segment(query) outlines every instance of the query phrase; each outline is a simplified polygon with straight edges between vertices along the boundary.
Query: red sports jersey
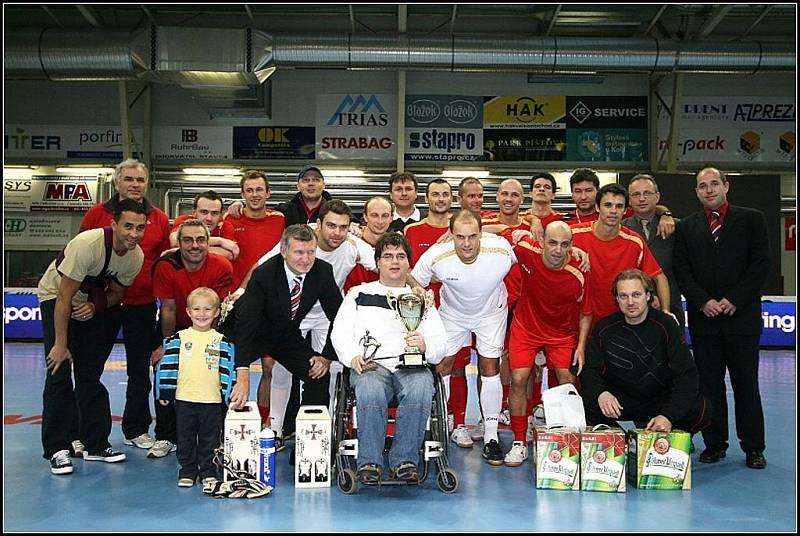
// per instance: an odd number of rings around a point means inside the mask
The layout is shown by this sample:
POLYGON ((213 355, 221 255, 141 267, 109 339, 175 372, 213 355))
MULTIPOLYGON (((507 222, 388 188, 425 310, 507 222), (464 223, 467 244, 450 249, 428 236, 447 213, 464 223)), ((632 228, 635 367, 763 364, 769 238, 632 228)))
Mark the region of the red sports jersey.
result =
POLYGON ((190 292, 200 287, 208 287, 215 291, 222 301, 232 291, 237 288, 232 285, 233 279, 233 269, 230 261, 219 255, 209 252, 206 261, 201 269, 196 272, 189 272, 185 269, 179 250, 157 260, 154 265, 153 280, 153 294, 160 299, 173 299, 176 303, 176 331, 193 325, 186 312, 187 298, 190 292))
MULTIPOLYGON (((130 287, 126 291, 122 302, 131 305, 137 305, 155 302, 152 286, 151 275, 151 268, 156 259, 160 257, 163 252, 171 247, 169 239, 170 232, 169 219, 165 213, 151 204, 145 199, 143 203, 147 219, 144 236, 139 244, 144 254, 144 260, 142 268, 130 287)), ((80 231, 110 226, 113 219, 114 210, 119 201, 117 195, 106 203, 97 203, 88 210, 83 219, 80 226, 80 231)))
POLYGON ((233 225, 233 235, 232 239, 236 241, 240 249, 239 257, 233 262, 234 276, 234 283, 237 287, 260 257, 269 251, 279 242, 285 226, 284 216, 281 212, 267 208, 265 218, 255 219, 242 215, 238 218, 225 218, 233 225))
MULTIPOLYGON (((366 269, 360 264, 356 264, 355 266, 348 275, 343 287, 344 295, 348 292, 350 288, 365 283, 376 281, 380 278, 378 272, 373 272, 366 269)), ((366 226, 362 225, 361 227, 362 239, 365 235, 366 226)), ((370 244, 373 248, 374 248, 374 244, 370 244)), ((369 242, 364 238, 365 241, 369 242)))
POLYGON ((525 238, 514 247, 520 269, 522 281, 522 292, 514 314, 513 326, 532 334, 543 344, 559 345, 564 344, 577 345, 580 314, 591 314, 591 306, 585 298, 589 287, 584 273, 580 271, 578 262, 571 258, 565 266, 556 270, 548 267, 543 260, 543 249, 538 242, 525 238))
MULTIPOLYGON (((235 240, 234 228, 230 220, 226 219, 221 219, 217 227, 211 231, 210 235, 214 237, 220 237, 232 240, 235 240)), ((191 214, 178 216, 174 221, 172 229, 173 232, 177 231, 179 227, 183 222, 193 218, 191 214)))
POLYGON ((410 224, 404 229, 404 235, 410 244, 412 252, 412 259, 410 259, 410 266, 413 267, 417 260, 444 234, 448 231, 449 225, 439 226, 431 225, 426 218, 421 221, 410 224))
MULTIPOLYGON (((504 279, 508 294, 508 298, 507 302, 510 309, 514 309, 513 308, 520 296, 522 281, 519 266, 514 264, 504 279)), ((495 213, 482 219, 482 225, 506 225, 504 229, 498 234, 507 240, 513 246, 513 242, 512 235, 514 230, 528 230, 531 224, 523 218, 518 225, 509 226, 501 222, 499 218, 499 213, 495 213)))
POLYGON ((590 300, 593 311, 593 324, 608 315, 618 311, 618 307, 611 293, 613 281, 621 271, 637 267, 652 277, 662 273, 660 266, 639 234, 624 227, 620 226, 618 235, 610 240, 602 240, 593 233, 596 223, 585 223, 572 226, 573 238, 573 245, 589 253, 591 269, 588 275, 590 282, 590 300))
MULTIPOLYGON (((568 222, 571 227, 583 223, 589 223, 597 221, 599 217, 599 212, 596 210, 591 214, 587 216, 582 216, 578 214, 577 209, 566 213, 572 216, 572 217, 568 222)), ((622 219, 631 217, 634 213, 632 208, 628 206, 623 214, 622 219)))

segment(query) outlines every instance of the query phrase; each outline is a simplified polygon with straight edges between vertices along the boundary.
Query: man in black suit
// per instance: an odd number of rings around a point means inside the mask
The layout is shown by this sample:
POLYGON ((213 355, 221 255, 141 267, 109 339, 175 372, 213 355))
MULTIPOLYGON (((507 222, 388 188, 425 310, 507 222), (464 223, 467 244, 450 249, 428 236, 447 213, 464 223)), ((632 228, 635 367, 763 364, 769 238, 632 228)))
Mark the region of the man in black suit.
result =
POLYGON ((321 356, 315 352, 308 341, 301 336, 300 322, 318 300, 331 323, 343 301, 330 264, 315 258, 317 242, 314 231, 305 224, 290 225, 284 232, 280 244, 281 255, 272 258, 254 270, 244 294, 236 303, 236 323, 235 330, 237 383, 231 395, 231 407, 240 409, 249 398, 249 365, 267 352, 291 372, 305 382, 303 403, 328 406, 328 389, 330 361, 337 359, 329 337, 321 356))
POLYGON ((701 393, 709 399, 714 410, 711 425, 703 431, 706 448, 699 458, 702 463, 714 463, 725 457, 728 444, 728 417, 725 378, 726 367, 730 375, 734 395, 736 428, 748 467, 762 469, 766 467, 763 413, 758 385, 759 341, 762 328, 760 295, 769 270, 769 244, 765 215, 758 210, 730 205, 726 200, 730 186, 724 173, 713 167, 706 167, 696 175, 696 193, 704 209, 682 220, 676 231, 674 270, 679 285, 687 301, 688 319, 695 359, 700 376, 701 393))

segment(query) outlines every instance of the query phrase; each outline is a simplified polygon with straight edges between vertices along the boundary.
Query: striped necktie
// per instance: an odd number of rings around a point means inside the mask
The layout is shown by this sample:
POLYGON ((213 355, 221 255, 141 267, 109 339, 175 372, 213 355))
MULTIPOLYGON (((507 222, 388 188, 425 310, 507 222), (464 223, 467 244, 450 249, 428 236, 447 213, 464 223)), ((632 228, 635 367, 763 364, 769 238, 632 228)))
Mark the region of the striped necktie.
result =
POLYGON ((291 314, 292 320, 296 315, 299 305, 301 297, 301 291, 302 277, 300 276, 296 276, 293 281, 294 285, 290 292, 291 314))
POLYGON ((649 224, 649 220, 647 219, 642 219, 640 220, 643 230, 646 241, 649 241, 650 235, 649 224))
POLYGON ((720 214, 718 211, 711 211, 710 216, 710 225, 711 233, 712 237, 715 242, 718 240, 721 229, 720 214))

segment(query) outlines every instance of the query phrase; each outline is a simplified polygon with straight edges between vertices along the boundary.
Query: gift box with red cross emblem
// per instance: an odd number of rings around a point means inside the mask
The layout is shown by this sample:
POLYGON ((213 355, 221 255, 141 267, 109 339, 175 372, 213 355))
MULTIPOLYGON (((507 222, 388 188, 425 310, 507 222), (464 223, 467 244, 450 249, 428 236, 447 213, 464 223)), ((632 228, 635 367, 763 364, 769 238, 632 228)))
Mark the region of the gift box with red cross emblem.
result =
POLYGON ((224 425, 224 453, 230 464, 226 466, 224 473, 224 480, 234 480, 238 478, 232 474, 228 467, 236 471, 244 471, 253 478, 258 478, 260 451, 259 436, 261 429, 261 421, 256 402, 249 400, 241 410, 228 409, 224 425))
POLYGON ((331 419, 327 407, 323 406, 301 406, 296 419, 295 454, 295 488, 308 488, 329 487, 331 475, 331 419))

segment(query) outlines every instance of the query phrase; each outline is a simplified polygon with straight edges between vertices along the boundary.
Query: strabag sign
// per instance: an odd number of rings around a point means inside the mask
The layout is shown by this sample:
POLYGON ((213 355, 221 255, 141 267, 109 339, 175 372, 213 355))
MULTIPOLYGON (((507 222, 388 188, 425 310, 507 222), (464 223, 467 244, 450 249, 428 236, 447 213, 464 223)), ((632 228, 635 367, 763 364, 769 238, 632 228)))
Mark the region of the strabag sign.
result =
POLYGON ((387 94, 352 93, 348 94, 317 95, 316 119, 316 137, 317 157, 321 159, 396 159, 397 101, 396 96, 387 94))

